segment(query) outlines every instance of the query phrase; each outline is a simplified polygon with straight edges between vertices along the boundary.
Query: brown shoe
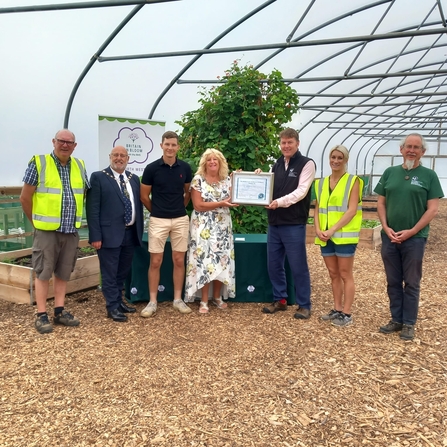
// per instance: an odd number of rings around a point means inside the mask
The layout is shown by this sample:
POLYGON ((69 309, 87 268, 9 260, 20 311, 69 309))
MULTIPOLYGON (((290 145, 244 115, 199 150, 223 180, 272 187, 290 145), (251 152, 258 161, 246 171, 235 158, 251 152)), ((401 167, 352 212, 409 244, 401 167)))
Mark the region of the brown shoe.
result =
POLYGON ((287 303, 284 303, 284 304, 279 301, 274 301, 271 305, 264 307, 262 311, 263 313, 267 313, 272 314, 278 311, 283 311, 287 310, 287 303))
POLYGON ((310 309, 302 308, 303 307, 298 307, 297 311, 294 315, 295 318, 298 319, 309 319, 311 314, 310 309))

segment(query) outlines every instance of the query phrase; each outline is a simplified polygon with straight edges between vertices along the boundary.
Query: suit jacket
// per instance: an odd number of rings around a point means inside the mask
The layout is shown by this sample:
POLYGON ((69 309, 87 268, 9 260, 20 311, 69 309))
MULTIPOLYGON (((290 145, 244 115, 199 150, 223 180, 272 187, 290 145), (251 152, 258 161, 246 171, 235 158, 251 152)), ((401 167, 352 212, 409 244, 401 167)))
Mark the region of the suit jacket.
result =
MULTIPOLYGON (((123 195, 111 169, 108 167, 101 171, 93 172, 90 179, 90 188, 87 192, 86 207, 87 222, 89 231, 89 243, 101 241, 104 248, 116 248, 120 246, 124 238, 125 226, 124 213, 125 208, 123 195)), ((139 245, 142 245, 143 223, 143 208, 140 199, 140 182, 139 177, 126 171, 126 175, 130 177, 130 183, 133 193, 135 208, 135 224, 139 245)))

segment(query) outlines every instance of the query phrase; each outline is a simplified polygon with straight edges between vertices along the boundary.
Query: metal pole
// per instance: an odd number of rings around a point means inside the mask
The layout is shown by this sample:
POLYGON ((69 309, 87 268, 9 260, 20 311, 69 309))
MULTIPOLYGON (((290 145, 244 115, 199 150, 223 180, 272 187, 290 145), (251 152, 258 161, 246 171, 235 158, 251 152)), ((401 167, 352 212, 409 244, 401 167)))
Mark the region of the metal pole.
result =
POLYGON ((83 9, 120 6, 141 5, 174 1, 178 0, 108 0, 106 1, 94 1, 78 3, 55 4, 47 5, 22 6, 16 7, 10 7, 0 8, 0 14, 30 12, 50 11, 61 10, 83 9))

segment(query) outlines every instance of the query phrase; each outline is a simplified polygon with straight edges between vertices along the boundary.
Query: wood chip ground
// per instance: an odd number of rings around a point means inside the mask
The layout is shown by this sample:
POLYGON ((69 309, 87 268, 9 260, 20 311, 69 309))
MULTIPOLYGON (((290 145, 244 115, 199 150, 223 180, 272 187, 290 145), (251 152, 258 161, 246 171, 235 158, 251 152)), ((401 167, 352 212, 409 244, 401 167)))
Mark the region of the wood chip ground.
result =
MULTIPOLYGON (((382 335, 377 328, 389 320, 388 300, 380 250, 359 249, 355 259, 356 299, 354 307, 354 326, 338 329, 318 318, 333 307, 329 279, 317 246, 308 245, 308 253, 312 282, 313 315, 309 321, 300 321, 293 318, 295 307, 276 315, 261 314, 262 304, 231 303, 227 312, 214 307, 208 316, 198 315, 196 303, 192 314, 180 315, 169 302, 161 304, 155 317, 145 320, 135 313, 125 325, 106 319, 103 297, 95 290, 73 294, 67 298, 66 307, 82 320, 79 328, 56 327, 51 335, 38 335, 33 326, 33 307, 0 301, 0 446, 28 446, 180 446, 333 447, 338 446, 415 447, 447 447, 447 312, 446 305, 447 283, 447 203, 444 199, 439 215, 433 223, 425 257, 419 317, 415 341, 403 342, 397 334, 382 335)), ((140 302, 137 307, 140 312, 146 304, 140 302)))

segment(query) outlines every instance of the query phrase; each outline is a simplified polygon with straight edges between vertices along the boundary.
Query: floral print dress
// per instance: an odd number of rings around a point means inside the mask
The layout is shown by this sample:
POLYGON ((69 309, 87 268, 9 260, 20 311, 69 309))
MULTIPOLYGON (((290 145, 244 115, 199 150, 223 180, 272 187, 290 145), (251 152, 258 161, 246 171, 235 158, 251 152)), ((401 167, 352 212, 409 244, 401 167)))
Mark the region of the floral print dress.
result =
MULTIPOLYGON (((186 269, 185 302, 192 302, 197 298, 201 298, 201 288, 206 284, 214 280, 221 281, 223 285, 221 293, 224 299, 235 297, 235 278, 234 245, 230 211, 228 207, 220 207, 212 210, 201 212, 194 210, 191 216, 186 269)), ((200 192, 204 202, 218 202, 230 196, 231 181, 229 177, 217 183, 208 184, 202 176, 196 174, 191 183, 191 187, 200 192)), ((212 296, 212 285, 209 289, 210 298, 212 296)))

